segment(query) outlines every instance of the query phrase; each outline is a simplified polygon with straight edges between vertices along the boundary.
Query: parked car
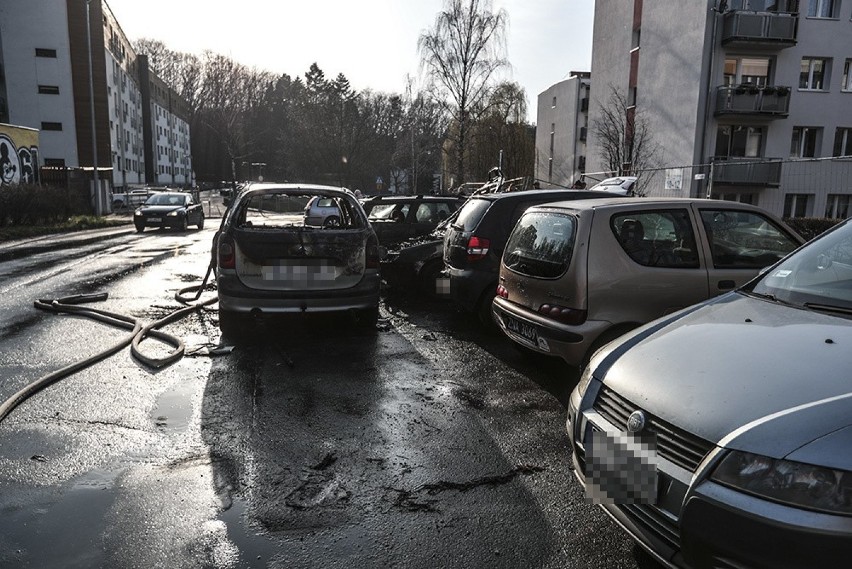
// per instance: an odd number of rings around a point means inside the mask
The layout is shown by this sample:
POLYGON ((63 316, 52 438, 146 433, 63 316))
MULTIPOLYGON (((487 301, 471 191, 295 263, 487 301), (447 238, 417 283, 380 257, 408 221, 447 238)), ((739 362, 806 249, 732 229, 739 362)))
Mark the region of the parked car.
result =
POLYGON ((599 346, 644 323, 728 291, 744 283, 803 243, 803 239, 776 217, 754 206, 725 201, 683 198, 660 199, 617 198, 553 203, 530 208, 515 226, 503 255, 498 294, 493 303, 494 316, 505 334, 520 345, 543 354, 559 356, 571 365, 581 365, 599 346))
POLYGON ((619 176, 605 179, 588 189, 599 191, 607 191, 618 195, 629 196, 635 196, 635 185, 638 178, 635 176, 619 176))
POLYGON ((455 196, 417 196, 378 196, 362 200, 362 204, 370 222, 375 230, 381 245, 389 246, 413 237, 425 236, 432 232, 439 223, 449 218, 465 200, 455 196))
POLYGON ((491 305, 496 289, 501 257, 509 234, 517 221, 528 207, 552 201, 587 199, 606 196, 608 194, 581 190, 531 190, 514 192, 474 195, 464 204, 455 220, 448 226, 443 243, 443 259, 446 266, 449 279, 450 296, 457 305, 469 312, 476 314, 483 324, 492 326, 491 305))
POLYGON ((219 301, 219 326, 225 335, 236 335, 248 317, 289 313, 350 313, 356 316, 356 323, 373 328, 378 318, 379 288, 380 283, 378 241, 360 205, 349 190, 328 186, 288 184, 249 184, 237 195, 214 238, 213 250, 219 301), (306 204, 315 201, 335 207, 339 221, 335 224, 309 223, 305 213, 306 204))
POLYGON ((429 297, 449 295, 448 279, 442 276, 444 268, 443 255, 443 237, 449 220, 439 224, 429 235, 411 238, 385 251, 380 264, 382 278, 391 288, 414 290, 429 297))
POLYGON ((577 478, 624 529, 647 550, 670 567, 818 568, 848 566, 852 544, 852 398, 849 383, 852 335, 852 225, 848 221, 812 241, 741 288, 648 324, 607 345, 595 354, 570 397, 567 420, 577 478), (633 441, 656 441, 656 450, 637 444, 622 445, 618 460, 605 448, 625 432, 632 433, 633 441), (609 483, 615 473, 624 487, 638 489, 637 476, 644 478, 647 491, 630 500, 609 483), (617 475, 607 464, 617 465, 617 475))
POLYGON ((326 227, 338 227, 341 222, 341 218, 342 214, 338 207, 337 201, 333 197, 313 196, 304 208, 304 221, 305 225, 326 227))
POLYGON ((134 212, 134 222, 137 232, 143 232, 146 227, 165 227, 176 228, 182 231, 186 231, 189 225, 196 225, 199 230, 203 229, 205 217, 202 206, 190 193, 176 192, 159 192, 151 195, 144 204, 134 212))
POLYGON ((112 193, 111 200, 113 210, 120 210, 141 205, 148 199, 152 192, 147 189, 136 189, 125 192, 119 193, 112 193))

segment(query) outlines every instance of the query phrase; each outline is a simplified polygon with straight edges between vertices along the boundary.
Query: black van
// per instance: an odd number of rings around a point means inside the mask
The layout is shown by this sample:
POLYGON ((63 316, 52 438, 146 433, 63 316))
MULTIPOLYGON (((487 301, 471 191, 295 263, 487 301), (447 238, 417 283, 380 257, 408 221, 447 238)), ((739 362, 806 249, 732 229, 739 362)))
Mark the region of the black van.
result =
POLYGON ((476 195, 467 201, 445 233, 443 253, 444 261, 450 281, 450 297, 462 308, 477 315, 480 321, 487 326, 493 325, 491 306, 496 290, 501 259, 509 234, 525 210, 534 205, 558 201, 607 197, 614 197, 611 192, 602 191, 546 189, 476 195))

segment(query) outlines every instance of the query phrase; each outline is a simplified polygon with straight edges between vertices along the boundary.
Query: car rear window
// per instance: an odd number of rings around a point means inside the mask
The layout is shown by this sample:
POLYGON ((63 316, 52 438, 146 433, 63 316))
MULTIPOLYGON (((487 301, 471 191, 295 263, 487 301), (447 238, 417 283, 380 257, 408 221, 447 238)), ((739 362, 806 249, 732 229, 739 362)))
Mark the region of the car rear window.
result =
POLYGON ((473 231, 491 205, 492 201, 484 199, 471 199, 462 207, 453 225, 454 227, 461 228, 466 232, 473 231))
POLYGON ((268 192, 251 194, 241 201, 235 209, 232 222, 236 226, 255 229, 278 229, 286 227, 315 227, 321 229, 341 229, 364 228, 364 223, 355 206, 354 200, 343 197, 320 196, 318 200, 313 200, 312 206, 306 211, 307 206, 315 196, 310 194, 268 191, 268 192), (337 221, 333 224, 326 223, 329 217, 337 221))
POLYGON ((568 269, 573 251, 576 231, 576 219, 569 215, 545 212, 528 212, 521 218, 511 234, 504 252, 503 262, 509 269, 528 276, 544 278, 557 278, 568 269))

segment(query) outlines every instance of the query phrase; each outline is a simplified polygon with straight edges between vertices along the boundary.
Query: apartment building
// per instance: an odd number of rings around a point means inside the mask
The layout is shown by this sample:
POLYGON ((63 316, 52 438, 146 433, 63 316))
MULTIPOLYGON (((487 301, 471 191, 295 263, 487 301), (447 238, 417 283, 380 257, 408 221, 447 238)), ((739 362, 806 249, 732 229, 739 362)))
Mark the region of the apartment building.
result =
POLYGON ((146 184, 183 186, 193 184, 188 105, 151 71, 145 58, 136 54, 107 3, 102 0, 87 4, 87 0, 3 0, 0 4, 0 121, 40 130, 40 165, 90 170, 97 164, 101 187, 98 195, 103 206, 110 190, 146 184))
MULTIPOLYGON (((675 3, 663 0, 596 1, 591 72, 595 82, 588 109, 591 122, 600 115, 613 89, 626 97, 628 119, 642 114, 658 147, 655 169, 636 173, 649 179, 648 195, 710 196, 756 204, 785 217, 848 217, 852 160, 840 158, 852 154, 852 9, 849 0, 685 0, 675 3)), ((606 170, 608 166, 600 151, 594 128, 588 130, 587 170, 606 170)))
POLYGON ((568 187, 581 178, 585 170, 590 78, 590 73, 571 71, 568 79, 557 83, 538 95, 537 108, 537 121, 535 145, 536 158, 535 171, 535 179, 555 185, 568 187))

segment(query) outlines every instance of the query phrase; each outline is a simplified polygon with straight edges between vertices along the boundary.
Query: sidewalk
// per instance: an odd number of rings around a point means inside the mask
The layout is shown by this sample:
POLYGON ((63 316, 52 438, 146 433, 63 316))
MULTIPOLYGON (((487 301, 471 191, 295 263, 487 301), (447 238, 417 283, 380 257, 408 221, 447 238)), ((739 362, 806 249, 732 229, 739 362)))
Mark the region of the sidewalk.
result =
MULTIPOLYGON (((121 226, 97 229, 49 234, 36 237, 0 242, 0 262, 21 258, 44 252, 88 244, 104 240, 117 238, 135 233, 135 229, 131 222, 121 226)), ((123 220, 123 216, 114 216, 123 220)))

